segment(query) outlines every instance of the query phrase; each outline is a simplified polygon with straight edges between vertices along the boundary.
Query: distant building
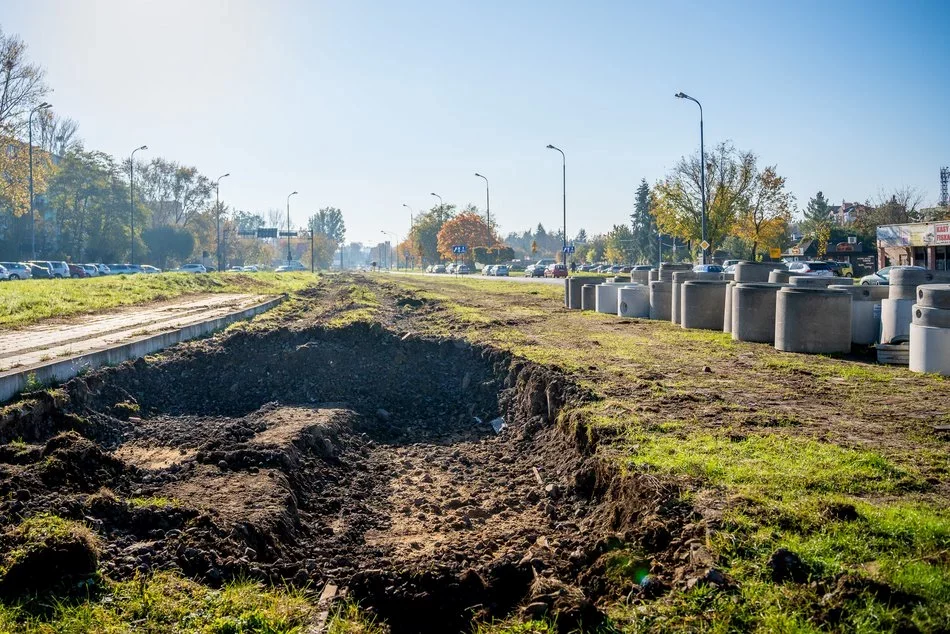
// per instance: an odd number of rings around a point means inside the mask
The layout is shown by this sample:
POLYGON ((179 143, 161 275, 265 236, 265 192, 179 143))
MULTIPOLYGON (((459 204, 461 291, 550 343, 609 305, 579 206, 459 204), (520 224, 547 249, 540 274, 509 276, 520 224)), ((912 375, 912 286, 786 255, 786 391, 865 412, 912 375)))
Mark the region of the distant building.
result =
POLYGON ((889 265, 915 265, 942 271, 950 270, 950 221, 885 225, 877 227, 878 266, 882 268, 889 265))
POLYGON ((841 206, 831 211, 832 216, 838 225, 847 226, 853 223, 863 214, 871 211, 871 207, 857 202, 848 202, 843 200, 841 206))
POLYGON ((852 237, 844 241, 829 241, 826 245, 823 258, 818 258, 818 242, 812 239, 804 239, 781 254, 781 258, 786 261, 804 261, 817 259, 830 260, 850 263, 854 271, 854 275, 859 276, 875 271, 875 255, 873 250, 865 250, 863 243, 852 237))

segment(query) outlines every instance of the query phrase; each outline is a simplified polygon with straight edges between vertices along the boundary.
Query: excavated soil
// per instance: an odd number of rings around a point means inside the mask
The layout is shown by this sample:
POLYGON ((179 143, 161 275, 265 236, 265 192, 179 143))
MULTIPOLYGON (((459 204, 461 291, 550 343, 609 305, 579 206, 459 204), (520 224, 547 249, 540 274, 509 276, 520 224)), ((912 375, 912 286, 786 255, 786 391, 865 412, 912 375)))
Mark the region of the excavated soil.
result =
MULTIPOLYGON (((619 475, 592 454, 591 433, 557 417, 563 404, 591 398, 556 372, 459 341, 419 337, 405 332, 395 313, 425 309, 421 300, 390 297, 380 323, 333 329, 289 311, 273 328, 240 330, 176 348, 161 356, 94 372, 66 384, 64 392, 34 394, 0 412, 0 527, 7 534, 23 519, 46 511, 87 524, 101 541, 100 570, 117 579, 168 568, 213 585, 241 576, 320 588, 327 582, 339 584, 388 622, 394 632, 470 631, 473 620, 507 616, 517 610, 533 615, 554 614, 564 629, 598 621, 597 601, 613 592, 603 573, 605 553, 625 543, 644 555, 651 576, 637 587, 647 597, 663 591, 677 577, 706 566, 693 517, 659 481, 619 475), (490 423, 501 416, 506 426, 497 433, 490 423)), ((308 301, 326 300, 316 291, 308 301)))

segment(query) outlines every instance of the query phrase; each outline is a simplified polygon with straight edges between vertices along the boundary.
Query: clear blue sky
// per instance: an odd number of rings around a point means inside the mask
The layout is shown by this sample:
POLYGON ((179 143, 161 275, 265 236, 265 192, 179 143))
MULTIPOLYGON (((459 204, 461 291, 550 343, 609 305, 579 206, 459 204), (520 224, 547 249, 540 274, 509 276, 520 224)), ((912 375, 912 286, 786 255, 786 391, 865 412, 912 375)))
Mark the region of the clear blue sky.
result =
POLYGON ((672 98, 676 91, 688 92, 705 104, 707 147, 727 139, 758 154, 763 164, 777 164, 801 206, 820 188, 831 201, 874 199, 880 190, 903 186, 919 187, 929 205, 937 200, 939 167, 950 163, 950 2, 687 2, 433 1, 93 0, 4 0, 0 6, 0 27, 27 40, 32 59, 46 67, 57 112, 77 119, 87 146, 122 156, 144 143, 149 153, 193 164, 211 177, 230 171, 220 190, 226 203, 255 212, 284 207, 287 193, 300 190, 291 207, 295 225, 324 205, 342 208, 351 240, 379 242, 382 229, 404 234, 410 221, 403 202, 417 209, 433 205, 432 190, 451 203, 484 205, 484 182, 472 175, 477 170, 492 180, 492 210, 503 234, 541 223, 554 230, 561 225, 561 155, 544 148, 550 142, 566 150, 568 173, 568 234, 604 231, 627 220, 640 178, 655 182, 685 153, 698 151, 698 112, 694 104, 672 98))

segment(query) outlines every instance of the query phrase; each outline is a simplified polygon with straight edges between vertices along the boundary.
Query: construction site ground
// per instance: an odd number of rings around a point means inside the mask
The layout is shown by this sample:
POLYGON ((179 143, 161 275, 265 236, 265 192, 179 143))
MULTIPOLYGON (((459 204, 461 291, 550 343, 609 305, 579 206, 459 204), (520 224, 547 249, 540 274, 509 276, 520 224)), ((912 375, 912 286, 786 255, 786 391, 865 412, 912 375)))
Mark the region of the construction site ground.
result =
POLYGON ((442 276, 343 275, 316 277, 276 310, 211 337, 177 346, 155 356, 88 373, 62 386, 30 393, 0 409, 0 631, 378 632, 945 631, 950 627, 950 523, 948 471, 950 392, 946 379, 874 364, 870 353, 834 358, 780 353, 768 346, 735 342, 725 333, 683 330, 673 324, 565 310, 561 286, 442 276))

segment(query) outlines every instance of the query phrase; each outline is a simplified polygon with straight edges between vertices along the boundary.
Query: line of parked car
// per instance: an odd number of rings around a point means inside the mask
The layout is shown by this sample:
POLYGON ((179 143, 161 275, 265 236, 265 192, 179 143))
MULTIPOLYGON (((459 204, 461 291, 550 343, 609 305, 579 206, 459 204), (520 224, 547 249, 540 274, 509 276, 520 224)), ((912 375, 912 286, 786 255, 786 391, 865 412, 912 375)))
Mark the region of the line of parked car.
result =
MULTIPOLYGON (((51 279, 84 278, 115 275, 156 274, 163 273, 161 269, 150 265, 121 263, 107 264, 100 263, 74 264, 61 261, 48 261, 37 260, 22 262, 0 262, 0 281, 10 281, 32 279, 51 279)), ((169 271, 195 274, 213 272, 214 268, 205 266, 199 263, 190 263, 169 271)), ((259 267, 253 266, 231 266, 229 272, 259 272, 259 267)), ((276 272, 305 270, 300 262, 279 267, 276 272)))
POLYGON ((463 275, 472 273, 471 269, 467 264, 463 263, 458 264, 454 263, 447 264, 436 264, 427 266, 425 270, 426 273, 444 274, 456 274, 463 275))

